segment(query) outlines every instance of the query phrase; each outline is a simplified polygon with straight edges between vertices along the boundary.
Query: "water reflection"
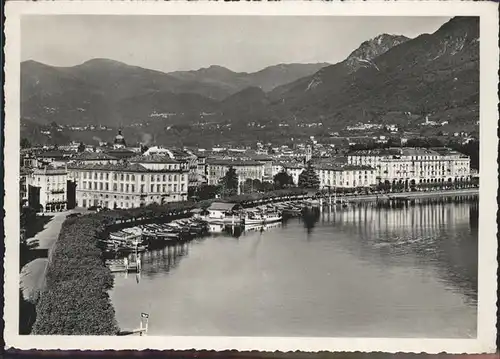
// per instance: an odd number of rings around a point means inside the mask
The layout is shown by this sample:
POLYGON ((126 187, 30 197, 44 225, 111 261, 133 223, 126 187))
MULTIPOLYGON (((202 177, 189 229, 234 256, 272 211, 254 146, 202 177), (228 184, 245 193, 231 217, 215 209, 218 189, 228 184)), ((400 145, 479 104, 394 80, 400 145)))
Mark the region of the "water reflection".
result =
MULTIPOLYGON (((323 221, 331 222, 342 232, 349 234, 349 239, 339 241, 343 246, 361 259, 369 261, 378 260, 389 266, 405 265, 427 269, 431 266, 436 269, 442 280, 451 286, 456 286, 473 301, 477 302, 478 234, 478 197, 425 199, 403 203, 360 203, 355 206, 338 211, 334 210, 324 211, 321 216, 323 221)), ((316 241, 324 237, 315 236, 316 241)))
POLYGON ((478 197, 415 200, 399 202, 374 202, 353 204, 346 208, 337 207, 321 211, 309 210, 303 217, 265 226, 260 225, 242 228, 218 225, 212 227, 210 236, 148 252, 142 255, 143 269, 140 277, 126 279, 118 274, 112 298, 120 325, 126 327, 135 325, 138 310, 151 313, 151 335, 367 336, 410 337, 474 337, 476 332, 478 209, 478 197))

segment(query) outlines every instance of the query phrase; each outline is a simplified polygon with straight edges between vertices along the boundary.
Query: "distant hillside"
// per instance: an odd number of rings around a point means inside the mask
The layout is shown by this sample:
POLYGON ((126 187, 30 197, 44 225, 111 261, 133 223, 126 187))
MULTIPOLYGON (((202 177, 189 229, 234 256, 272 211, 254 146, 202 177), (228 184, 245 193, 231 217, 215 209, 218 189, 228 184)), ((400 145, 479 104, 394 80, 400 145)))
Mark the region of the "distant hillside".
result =
MULTIPOLYGON (((475 17, 458 17, 449 21, 433 34, 425 34, 411 40, 394 42, 395 46, 388 46, 394 41, 387 37, 381 41, 388 40, 388 45, 383 47, 386 51, 375 57, 358 60, 354 60, 352 55, 344 62, 324 68, 312 76, 303 79, 272 92, 276 106, 284 107, 296 117, 308 121, 321 121, 328 124, 343 124, 361 121, 383 121, 385 114, 397 112, 402 119, 406 111, 458 123, 470 122, 478 120, 479 102, 479 20, 475 17)), ((378 51, 371 51, 371 55, 376 55, 378 51)))
POLYGON ((92 124, 126 125, 138 119, 145 119, 155 112, 166 113, 182 113, 200 111, 215 111, 214 101, 224 99, 249 87, 258 87, 266 90, 314 72, 326 64, 296 64, 272 66, 255 73, 236 73, 219 66, 213 66, 195 71, 179 72, 168 74, 106 59, 94 59, 73 67, 53 67, 33 61, 26 61, 21 64, 21 112, 22 118, 38 123, 49 123, 54 121, 61 124, 92 124))
POLYGON ((205 84, 193 84, 181 81, 161 72, 141 68, 106 59, 95 59, 73 67, 52 67, 33 61, 26 61, 21 64, 21 118, 38 123, 49 123, 54 121, 60 124, 90 124, 127 125, 140 114, 140 118, 148 117, 152 112, 149 107, 153 101, 152 97, 166 97, 168 93, 170 100, 159 111, 183 111, 182 102, 187 103, 190 108, 201 108, 209 101, 200 95, 219 91, 205 84), (129 105, 125 112, 123 105, 126 101, 136 105, 131 113, 129 105), (190 88, 197 89, 192 93, 183 93, 190 88), (183 100, 173 106, 176 98, 183 100), (141 98, 146 101, 141 104, 141 98))
POLYGON ((99 58, 71 68, 57 68, 30 61, 21 64, 21 113, 23 121, 33 124, 56 122, 61 124, 96 123, 125 126, 154 119, 151 129, 140 129, 156 134, 161 132, 171 140, 180 137, 169 129, 173 125, 184 125, 191 129, 190 142, 210 138, 214 143, 232 138, 239 143, 244 140, 299 137, 304 134, 303 127, 294 126, 301 123, 323 123, 316 136, 327 128, 342 128, 355 122, 402 123, 421 121, 426 115, 432 120, 448 120, 451 126, 469 125, 479 120, 479 19, 475 17, 455 17, 432 34, 425 34, 413 39, 400 36, 383 34, 363 43, 342 62, 324 67, 325 64, 303 65, 276 65, 252 74, 236 73, 217 65, 201 70, 166 74, 99 58))
POLYGON ((276 100, 289 99, 295 97, 301 97, 305 91, 309 91, 313 92, 315 88, 325 82, 336 82, 343 81, 346 76, 362 68, 373 66, 372 60, 377 57, 386 52, 393 47, 410 40, 404 36, 383 34, 364 42, 343 61, 339 63, 323 68, 310 76, 306 76, 295 81, 276 88, 270 94, 271 98, 276 100))
POLYGON ((281 64, 267 67, 262 70, 253 73, 241 72, 234 72, 226 68, 219 66, 212 66, 194 71, 179 71, 168 74, 180 80, 206 84, 216 86, 224 89, 227 93, 225 97, 229 96, 249 87, 258 87, 266 92, 270 91, 276 87, 289 83, 305 76, 311 75, 329 64, 325 63, 316 63, 312 64, 281 64))

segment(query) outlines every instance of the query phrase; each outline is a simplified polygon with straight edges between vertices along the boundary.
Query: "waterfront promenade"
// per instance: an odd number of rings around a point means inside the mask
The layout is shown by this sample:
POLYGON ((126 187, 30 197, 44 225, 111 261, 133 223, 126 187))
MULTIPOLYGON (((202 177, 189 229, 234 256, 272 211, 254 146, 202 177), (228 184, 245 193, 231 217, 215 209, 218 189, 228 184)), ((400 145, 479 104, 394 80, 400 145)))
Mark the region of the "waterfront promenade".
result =
POLYGON ((47 258, 37 258, 28 263, 21 269, 20 278, 20 284, 25 299, 28 299, 38 295, 43 290, 45 283, 45 273, 53 250, 63 223, 69 214, 77 212, 82 212, 82 210, 73 210, 63 212, 55 213, 49 223, 47 223, 43 230, 37 233, 34 237, 27 239, 28 244, 37 243, 36 249, 42 250, 47 249, 47 258))
POLYGON ((361 195, 341 196, 337 196, 337 198, 342 198, 352 202, 364 201, 368 201, 385 200, 392 198, 418 198, 441 197, 457 196, 468 195, 479 195, 479 188, 470 188, 466 189, 448 190, 413 192, 403 192, 393 193, 377 194, 361 195))

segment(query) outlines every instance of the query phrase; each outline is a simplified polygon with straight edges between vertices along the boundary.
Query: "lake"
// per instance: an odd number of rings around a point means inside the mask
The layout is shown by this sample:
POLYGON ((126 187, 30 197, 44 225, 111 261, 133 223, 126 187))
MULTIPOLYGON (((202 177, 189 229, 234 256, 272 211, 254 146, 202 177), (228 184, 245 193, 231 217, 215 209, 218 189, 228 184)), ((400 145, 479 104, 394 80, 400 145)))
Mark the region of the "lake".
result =
POLYGON ((270 227, 259 227, 248 230, 213 228, 219 231, 207 237, 143 254, 143 268, 141 274, 116 274, 111 296, 119 325, 124 330, 139 327, 141 312, 149 313, 149 335, 228 336, 383 337, 467 338, 476 336, 477 308, 478 224, 478 197, 457 197, 438 199, 423 199, 404 204, 358 203, 346 208, 309 212, 302 218, 293 218, 270 227))

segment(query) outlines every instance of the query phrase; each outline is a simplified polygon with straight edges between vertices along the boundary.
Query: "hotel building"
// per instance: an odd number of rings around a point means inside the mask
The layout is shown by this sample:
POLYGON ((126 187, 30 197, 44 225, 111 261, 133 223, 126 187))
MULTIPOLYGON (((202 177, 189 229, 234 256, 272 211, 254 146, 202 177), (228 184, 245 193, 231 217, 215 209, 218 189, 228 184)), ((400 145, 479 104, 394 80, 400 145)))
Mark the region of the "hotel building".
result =
POLYGON ((207 180, 209 185, 217 185, 231 167, 235 169, 237 175, 240 183, 244 183, 248 179, 263 181, 264 177, 265 167, 264 163, 252 160, 238 160, 216 159, 206 159, 207 172, 207 180))
POLYGON ((81 207, 100 206, 108 208, 133 208, 155 203, 159 204, 187 200, 188 176, 188 169, 185 162, 173 160, 168 156, 162 155, 151 155, 149 156, 138 156, 131 158, 127 161, 102 163, 86 163, 82 161, 69 164, 70 177, 76 182, 76 198, 77 206, 81 207))
POLYGON ((331 164, 324 163, 316 165, 316 169, 320 182, 320 188, 330 187, 335 188, 345 188, 368 187, 376 184, 376 172, 373 167, 362 165, 353 165, 331 164))
POLYGON ((352 152, 347 155, 348 163, 354 165, 360 165, 373 167, 376 171, 376 175, 377 183, 384 182, 394 184, 398 183, 411 184, 453 182, 466 180, 470 180, 470 158, 458 152, 445 148, 436 148, 432 149, 418 148, 391 148, 387 149, 360 150, 352 152))

